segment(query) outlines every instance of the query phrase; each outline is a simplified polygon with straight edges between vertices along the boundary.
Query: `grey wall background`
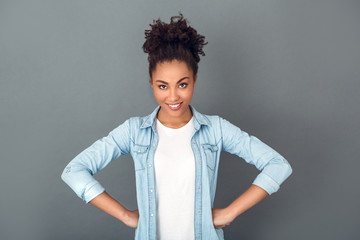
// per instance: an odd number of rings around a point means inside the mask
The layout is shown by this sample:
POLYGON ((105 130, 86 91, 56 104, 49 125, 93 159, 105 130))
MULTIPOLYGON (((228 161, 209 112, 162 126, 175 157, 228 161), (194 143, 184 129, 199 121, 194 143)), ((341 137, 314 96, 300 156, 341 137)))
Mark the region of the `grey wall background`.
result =
MULTIPOLYGON (((148 115, 156 106, 148 80, 146 56, 141 49, 148 24, 159 17, 165 21, 180 11, 190 20, 191 25, 204 35, 209 43, 205 48, 206 56, 200 61, 198 82, 192 104, 199 112, 220 115, 267 143, 288 159, 294 171, 279 191, 240 216, 229 226, 224 229, 226 239, 284 240, 323 239, 359 239, 360 210, 358 200, 360 196, 359 158, 360 46, 360 1, 272 1, 264 0, 242 1, 189 1, 124 1, 106 0, 20 1, 0 0, 0 132, 1 163, 0 174, 1 196, 0 239, 132 239, 135 231, 91 205, 85 205, 59 177, 66 164, 80 152, 131 116, 148 115)), ((233 155, 222 153, 215 207, 225 207, 249 186, 259 171, 233 155)), ((127 156, 120 158, 95 176, 106 188, 109 193, 130 209, 136 209, 135 181, 132 159, 127 156)))

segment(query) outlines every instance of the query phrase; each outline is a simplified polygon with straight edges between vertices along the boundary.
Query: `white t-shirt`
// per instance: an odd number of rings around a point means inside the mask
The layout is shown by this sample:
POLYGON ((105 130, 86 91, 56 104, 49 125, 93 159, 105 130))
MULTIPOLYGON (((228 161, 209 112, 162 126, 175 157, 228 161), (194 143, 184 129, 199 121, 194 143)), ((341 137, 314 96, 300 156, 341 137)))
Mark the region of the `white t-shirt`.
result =
POLYGON ((155 179, 156 186, 157 218, 157 232, 158 240, 185 240, 194 239, 194 208, 195 186, 195 161, 193 152, 191 146, 191 138, 194 132, 194 126, 193 117, 187 124, 180 128, 175 129, 164 126, 158 119, 156 129, 159 139, 158 145, 154 157, 155 179))

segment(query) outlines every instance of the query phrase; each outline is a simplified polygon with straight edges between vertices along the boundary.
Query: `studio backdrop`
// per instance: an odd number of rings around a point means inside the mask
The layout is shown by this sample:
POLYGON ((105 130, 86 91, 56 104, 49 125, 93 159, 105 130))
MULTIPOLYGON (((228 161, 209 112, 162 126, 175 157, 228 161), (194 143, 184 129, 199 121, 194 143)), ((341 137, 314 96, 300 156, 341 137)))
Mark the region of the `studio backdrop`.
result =
MULTIPOLYGON (((0 239, 8 240, 119 239, 134 239, 134 230, 90 204, 85 204, 60 178, 62 171, 71 159, 130 117, 149 115, 157 106, 149 82, 147 56, 141 49, 144 40, 144 32, 152 21, 159 18, 166 22, 180 11, 208 42, 204 49, 206 55, 201 60, 192 105, 201 113, 221 116, 250 134, 257 137, 283 155, 293 167, 293 174, 281 185, 280 190, 235 219, 230 226, 224 228, 225 240, 250 240, 359 239, 360 209, 358 205, 360 194, 359 182, 360 96, 360 1, 309 1, 305 0, 275 1, 259 0, 249 1, 169 0, 133 1, 67 0, 59 1, 37 0, 0 0, 0 185, 1 189, 0 220, 0 239)), ((224 208, 249 187, 259 171, 239 157, 222 152, 214 207, 224 208)), ((94 176, 106 188, 107 192, 131 210, 136 209, 135 174, 132 158, 128 155, 120 157, 94 176)))

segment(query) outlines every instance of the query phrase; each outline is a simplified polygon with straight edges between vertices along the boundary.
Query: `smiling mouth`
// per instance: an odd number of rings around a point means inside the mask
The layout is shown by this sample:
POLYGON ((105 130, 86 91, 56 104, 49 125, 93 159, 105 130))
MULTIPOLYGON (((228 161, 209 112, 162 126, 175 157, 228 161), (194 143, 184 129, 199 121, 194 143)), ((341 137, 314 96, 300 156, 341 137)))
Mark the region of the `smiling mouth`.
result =
POLYGON ((167 104, 171 110, 177 110, 181 107, 182 101, 181 103, 175 104, 167 104))

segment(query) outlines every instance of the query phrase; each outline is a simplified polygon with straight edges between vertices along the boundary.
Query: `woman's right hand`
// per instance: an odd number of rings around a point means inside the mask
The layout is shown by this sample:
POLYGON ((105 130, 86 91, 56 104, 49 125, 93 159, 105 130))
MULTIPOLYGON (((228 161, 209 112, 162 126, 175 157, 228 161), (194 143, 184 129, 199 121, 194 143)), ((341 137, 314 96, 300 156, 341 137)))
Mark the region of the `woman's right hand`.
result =
POLYGON ((123 221, 124 224, 128 226, 133 228, 137 228, 139 219, 139 213, 138 209, 131 211, 129 210, 127 211, 126 216, 123 221))

